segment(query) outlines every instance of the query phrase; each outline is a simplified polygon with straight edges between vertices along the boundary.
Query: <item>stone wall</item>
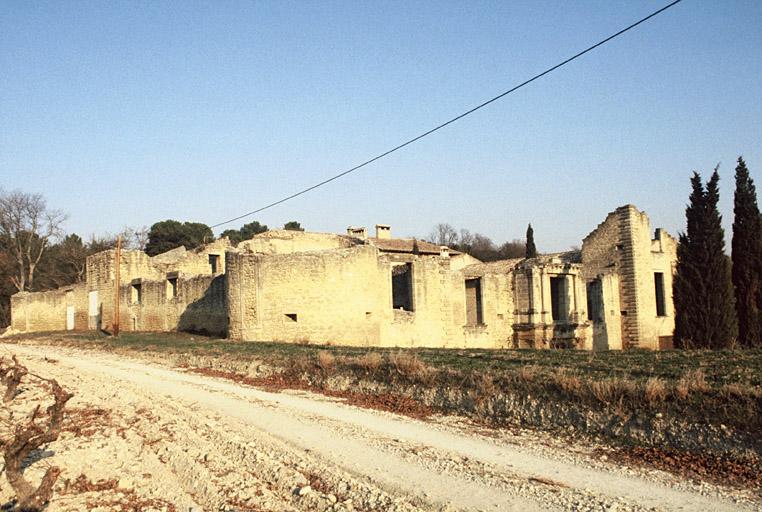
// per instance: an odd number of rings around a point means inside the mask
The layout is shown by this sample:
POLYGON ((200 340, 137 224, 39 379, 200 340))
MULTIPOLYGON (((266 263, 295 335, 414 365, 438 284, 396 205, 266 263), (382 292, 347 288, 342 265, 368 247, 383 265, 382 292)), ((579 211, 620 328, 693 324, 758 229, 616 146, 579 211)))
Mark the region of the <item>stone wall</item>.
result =
POLYGON ((165 280, 140 280, 120 287, 120 328, 124 331, 178 331, 195 332, 223 336, 227 335, 227 309, 225 299, 225 275, 207 276, 178 277, 174 288, 165 280), (140 286, 140 302, 136 300, 135 286, 140 286), (173 295, 169 290, 176 290, 173 295))
MULTIPOLYGON (((182 247, 151 257, 140 251, 122 251, 120 261, 120 330, 164 331, 184 330, 223 335, 227 333, 227 313, 224 290, 225 252, 231 246, 226 237, 198 249, 187 251, 182 247), (170 277, 176 280, 176 292, 173 297, 168 291, 170 277), (212 273, 209 255, 218 256, 216 273, 212 273), (139 285, 142 298, 138 304, 134 299, 135 287, 139 285)), ((87 261, 87 289, 91 306, 89 318, 90 329, 112 329, 114 320, 113 312, 115 297, 115 250, 109 250, 90 256, 87 261)))
POLYGON ((87 320, 87 298, 86 287, 83 283, 43 292, 23 292, 15 294, 11 298, 12 317, 11 328, 16 331, 27 332, 60 331, 69 330, 84 330, 88 329, 87 320))
POLYGON ((150 258, 141 251, 123 251, 119 262, 120 282, 116 285, 115 250, 104 251, 88 258, 86 287, 13 297, 13 328, 21 331, 66 329, 68 314, 76 328, 112 330, 116 287, 120 297, 120 326, 121 330, 205 332, 241 340, 328 343, 361 346, 484 348, 510 347, 608 349, 639 347, 656 349, 670 346, 674 321, 672 290, 676 241, 660 229, 652 240, 649 218, 630 204, 613 211, 583 242, 582 250, 524 259, 482 263, 472 257, 432 246, 426 251, 415 250, 413 240, 365 239, 341 235, 277 230, 260 234, 233 249, 225 238, 190 252, 181 247, 150 258), (657 302, 657 288, 662 290, 664 299, 657 302))
POLYGON ((672 299, 672 281, 676 256, 676 240, 661 229, 657 230, 655 240, 651 238, 651 226, 647 215, 631 205, 626 205, 609 214, 604 222, 594 231, 584 239, 582 250, 583 274, 588 281, 600 279, 603 286, 603 300, 605 312, 605 325, 596 325, 594 329, 600 346, 611 348, 629 348, 638 347, 656 349, 671 346, 671 335, 674 328, 674 311, 672 299), (655 273, 662 273, 665 299, 665 310, 663 315, 657 315, 655 273))
POLYGON ((238 250, 266 254, 285 254, 347 248, 359 244, 360 240, 345 236, 328 233, 319 233, 285 230, 272 230, 257 235, 250 239, 238 244, 238 250))
POLYGON ((496 347, 507 346, 510 339, 511 305, 509 275, 482 271, 477 273, 482 280, 483 325, 466 326, 465 291, 465 273, 450 269, 448 257, 383 254, 371 245, 358 245, 348 248, 335 250, 265 255, 242 251, 227 253, 228 272, 227 293, 230 322, 230 338, 295 342, 330 343, 361 346, 496 347), (392 307, 392 266, 410 263, 412 268, 412 311, 396 310, 392 307))

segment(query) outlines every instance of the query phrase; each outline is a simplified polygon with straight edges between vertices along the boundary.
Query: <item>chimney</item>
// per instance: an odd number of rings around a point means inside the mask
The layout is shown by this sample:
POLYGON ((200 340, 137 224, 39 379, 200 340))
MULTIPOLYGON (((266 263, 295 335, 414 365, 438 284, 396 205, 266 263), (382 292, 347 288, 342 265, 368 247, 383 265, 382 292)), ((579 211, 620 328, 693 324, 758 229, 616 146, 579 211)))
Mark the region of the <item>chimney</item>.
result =
POLYGON ((391 229, 389 225, 380 224, 376 224, 376 238, 381 239, 391 239, 391 229))
POLYGON ((450 251, 449 247, 442 245, 444 246, 440 246, 440 256, 444 258, 449 258, 450 256, 449 251, 450 251))
POLYGON ((347 235, 364 240, 367 239, 367 229, 364 227, 355 227, 349 226, 347 229, 347 235))

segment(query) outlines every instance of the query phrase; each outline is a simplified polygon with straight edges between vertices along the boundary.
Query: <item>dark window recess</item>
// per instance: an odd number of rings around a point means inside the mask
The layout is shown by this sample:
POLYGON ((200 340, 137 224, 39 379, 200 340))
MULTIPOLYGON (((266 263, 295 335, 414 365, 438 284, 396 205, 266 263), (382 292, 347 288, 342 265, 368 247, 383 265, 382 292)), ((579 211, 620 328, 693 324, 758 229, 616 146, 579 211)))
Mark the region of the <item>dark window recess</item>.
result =
POLYGON ((565 276, 550 277, 551 293, 551 311, 553 320, 559 322, 564 322, 568 321, 568 295, 567 280, 565 276))
POLYGON ((603 321, 603 307, 602 284, 599 278, 589 282, 588 282, 586 287, 587 297, 587 316, 588 320, 596 322, 603 321))
POLYGON ((210 254, 208 257, 212 275, 218 272, 219 264, 219 260, 220 256, 216 254, 210 254))
POLYGON ((131 286, 131 303, 136 304, 140 304, 142 301, 142 283, 138 282, 137 283, 133 282, 131 286))
POLYGON ((470 326, 483 325, 482 299, 481 286, 481 279, 468 279, 465 281, 466 303, 466 324, 470 326))
POLYGON ((392 296, 393 308, 408 311, 413 311, 412 266, 411 262, 400 265, 396 265, 392 267, 392 296))
POLYGON ((167 299, 173 299, 177 297, 177 277, 171 277, 167 279, 167 299))
POLYGON ((286 313, 285 316, 289 319, 294 322, 297 322, 297 314, 295 313, 286 313))
POLYGON ((656 312, 657 316, 666 316, 665 290, 664 287, 664 273, 658 272, 654 274, 655 291, 656 307, 656 312))

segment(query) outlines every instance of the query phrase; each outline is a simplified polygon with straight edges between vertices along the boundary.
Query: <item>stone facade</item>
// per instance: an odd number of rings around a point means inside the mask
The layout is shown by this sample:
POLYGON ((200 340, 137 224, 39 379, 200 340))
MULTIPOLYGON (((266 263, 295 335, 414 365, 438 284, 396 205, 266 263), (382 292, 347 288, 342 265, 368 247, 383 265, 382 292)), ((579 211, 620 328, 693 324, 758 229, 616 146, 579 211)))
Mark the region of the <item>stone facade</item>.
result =
MULTIPOLYGON (((228 239, 221 239, 196 250, 188 251, 182 247, 151 257, 140 251, 122 251, 120 261, 120 329, 124 331, 170 331, 181 330, 219 335, 225 335, 227 330, 227 317, 224 292, 225 252, 231 247, 228 239)), ((88 325, 90 329, 112 329, 114 319, 115 287, 115 250, 109 250, 90 256, 87 261, 87 287, 89 298, 88 325)))
MULTIPOLYGON (((377 224, 375 237, 369 237, 365 228, 349 228, 346 235, 276 230, 263 233, 232 248, 226 238, 190 252, 180 248, 152 257, 138 251, 122 252, 119 287, 121 330, 203 332, 237 339, 370 346, 480 348, 577 348, 582 349, 669 348, 675 320, 671 292, 676 250, 675 240, 660 229, 652 240, 649 219, 630 204, 614 211, 584 239, 581 250, 532 258, 483 263, 468 255, 422 241, 392 238, 390 226, 377 224)), ((36 294, 19 294, 13 297, 13 328, 19 330, 112 329, 115 288, 115 251, 105 251, 87 258, 87 282, 79 287, 36 294), (65 323, 70 306, 74 309, 74 324, 65 323)))

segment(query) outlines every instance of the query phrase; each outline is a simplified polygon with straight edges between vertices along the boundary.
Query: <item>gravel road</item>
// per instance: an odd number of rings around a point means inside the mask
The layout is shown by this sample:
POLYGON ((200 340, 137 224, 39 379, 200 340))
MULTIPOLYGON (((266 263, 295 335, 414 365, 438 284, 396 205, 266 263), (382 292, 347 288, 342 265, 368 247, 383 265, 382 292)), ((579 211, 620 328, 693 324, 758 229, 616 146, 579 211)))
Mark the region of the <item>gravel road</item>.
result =
MULTIPOLYGON (((50 448, 50 462, 65 469, 49 511, 92 510, 120 510, 119 500, 144 500, 142 510, 263 510, 482 510, 486 511, 583 510, 671 510, 700 511, 761 510, 759 498, 750 493, 679 480, 659 471, 631 470, 585 456, 584 451, 538 434, 484 431, 448 417, 427 421, 354 407, 332 398, 303 392, 272 392, 109 354, 52 347, 0 344, 0 354, 16 354, 33 372, 54 378, 76 395, 69 405, 93 423, 87 434, 66 432, 50 448), (80 475, 92 482, 112 478, 119 482, 107 490, 70 485, 80 475), (88 416, 84 411, 101 411, 88 416)), ((42 471, 33 464, 29 472, 42 471)))

